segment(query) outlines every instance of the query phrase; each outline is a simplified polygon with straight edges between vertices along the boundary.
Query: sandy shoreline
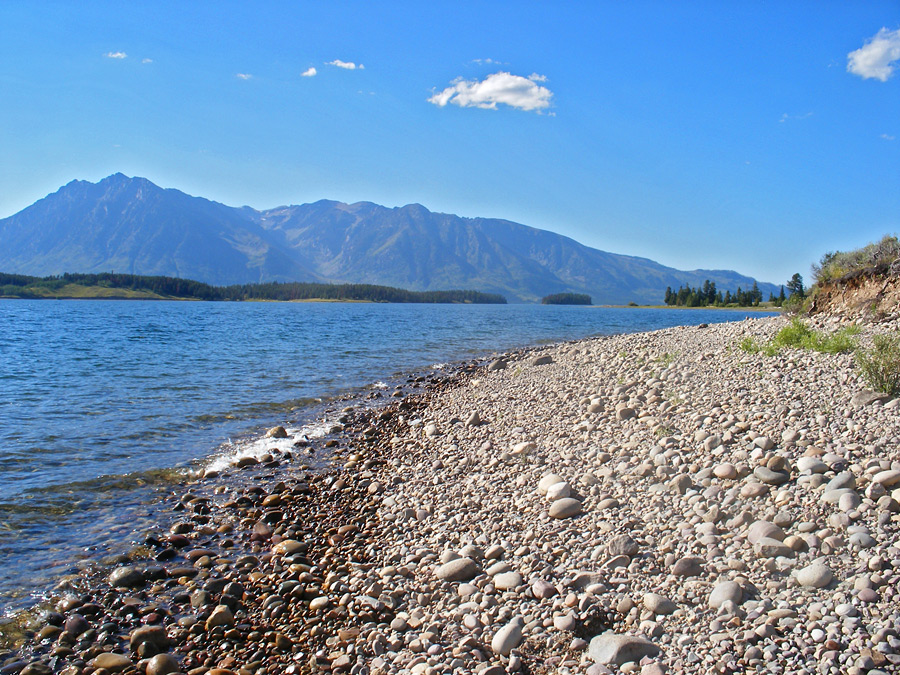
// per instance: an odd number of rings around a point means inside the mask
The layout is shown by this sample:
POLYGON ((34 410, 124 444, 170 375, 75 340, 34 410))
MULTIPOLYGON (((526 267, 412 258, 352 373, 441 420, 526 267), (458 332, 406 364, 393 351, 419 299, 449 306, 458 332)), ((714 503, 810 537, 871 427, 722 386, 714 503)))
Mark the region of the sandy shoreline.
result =
POLYGON ((330 471, 309 472, 283 457, 246 469, 236 484, 227 477, 207 479, 180 499, 184 516, 172 530, 144 543, 149 559, 130 561, 90 592, 76 579, 25 649, 0 657, 1 675, 81 674, 123 672, 262 675, 283 672, 387 673, 634 672, 893 672, 900 663, 898 504, 900 481, 900 409, 888 401, 862 405, 853 397, 863 388, 849 356, 787 351, 773 358, 736 349, 741 337, 770 337, 783 319, 766 319, 597 338, 508 354, 504 367, 464 365, 454 376, 376 411, 344 410, 343 431, 325 441, 338 460, 330 471), (592 638, 608 630, 620 637, 592 638))

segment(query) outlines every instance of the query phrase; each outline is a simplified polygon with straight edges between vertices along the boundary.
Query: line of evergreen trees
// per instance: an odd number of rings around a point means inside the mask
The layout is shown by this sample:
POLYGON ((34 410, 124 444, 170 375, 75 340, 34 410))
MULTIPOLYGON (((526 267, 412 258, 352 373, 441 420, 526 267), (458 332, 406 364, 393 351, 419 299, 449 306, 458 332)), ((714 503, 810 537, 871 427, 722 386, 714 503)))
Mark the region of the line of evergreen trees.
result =
POLYGON ((673 291, 671 287, 667 287, 664 298, 665 304, 671 306, 696 307, 737 305, 742 306, 758 306, 762 300, 762 294, 755 280, 751 289, 744 291, 739 286, 734 293, 727 289, 724 294, 716 288, 716 283, 705 280, 702 286, 695 288, 689 286, 679 287, 678 291, 673 291))
POLYGON ((548 295, 542 298, 541 304, 564 305, 592 305, 592 299, 590 295, 573 293, 559 293, 548 295))
POLYGON ((43 297, 39 289, 56 291, 70 284, 87 287, 93 286, 152 292, 166 297, 218 301, 269 300, 353 300, 396 303, 447 303, 506 304, 506 298, 498 294, 461 290, 419 292, 384 286, 365 284, 335 284, 284 282, 214 286, 192 280, 160 276, 146 276, 114 273, 86 274, 69 273, 42 278, 23 275, 0 273, 0 295, 23 297, 43 297))

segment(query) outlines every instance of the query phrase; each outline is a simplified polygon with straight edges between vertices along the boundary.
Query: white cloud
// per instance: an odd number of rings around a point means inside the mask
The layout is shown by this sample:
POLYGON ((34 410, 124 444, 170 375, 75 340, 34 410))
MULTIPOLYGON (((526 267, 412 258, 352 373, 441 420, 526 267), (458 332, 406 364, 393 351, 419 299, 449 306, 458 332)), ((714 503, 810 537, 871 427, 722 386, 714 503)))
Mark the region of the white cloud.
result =
POLYGON ((114 52, 110 51, 103 55, 107 58, 116 59, 123 59, 127 58, 127 54, 125 52, 119 51, 114 52))
POLYGON ((150 58, 145 58, 140 62, 143 64, 148 64, 153 63, 153 60, 150 58))
POLYGON ((242 80, 248 80, 252 79, 253 76, 251 74, 243 73, 238 73, 237 72, 236 77, 242 80))
POLYGON ((813 112, 809 112, 799 115, 790 115, 784 112, 778 122, 783 123, 790 120, 801 120, 806 119, 813 116, 813 112))
POLYGON ((364 69, 364 64, 357 64, 353 62, 347 62, 337 59, 326 63, 326 65, 330 65, 349 70, 364 69))
POLYGON ((312 77, 316 76, 317 72, 316 68, 314 67, 310 67, 302 73, 301 74, 302 77, 312 77))
POLYGON ((881 138, 888 141, 892 141, 897 140, 895 136, 884 133, 880 135, 880 139, 881 138))
POLYGON ((546 77, 535 74, 528 78, 501 71, 487 76, 484 80, 466 80, 459 78, 452 81, 450 86, 439 92, 433 94, 428 101, 442 108, 449 103, 462 107, 476 107, 486 109, 496 109, 499 103, 522 110, 539 112, 551 106, 552 91, 536 83, 546 81, 546 77))
POLYGON ((866 42, 863 47, 848 54, 847 71, 866 79, 872 78, 885 82, 892 74, 895 68, 894 63, 900 60, 900 29, 892 31, 882 28, 877 34, 866 42))

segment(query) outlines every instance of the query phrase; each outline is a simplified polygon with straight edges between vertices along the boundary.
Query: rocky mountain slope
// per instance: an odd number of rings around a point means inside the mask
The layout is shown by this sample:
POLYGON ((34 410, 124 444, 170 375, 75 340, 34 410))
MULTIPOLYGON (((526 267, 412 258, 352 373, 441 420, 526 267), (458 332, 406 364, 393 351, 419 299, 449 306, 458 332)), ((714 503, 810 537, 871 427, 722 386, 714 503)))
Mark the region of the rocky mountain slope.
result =
MULTIPOLYGON (((115 174, 95 184, 76 180, 13 216, 0 220, 0 271, 40 276, 70 272, 121 272, 184 277, 215 284, 273 281, 315 281, 371 283, 421 290, 461 288, 500 293, 515 301, 535 301, 547 294, 565 292, 588 293, 597 303, 661 303, 666 287, 699 286, 708 278, 722 290, 752 287, 754 279, 728 270, 679 271, 644 258, 615 254, 587 247, 567 237, 500 219, 468 218, 432 212, 418 204, 389 208, 366 202, 347 204, 327 200, 260 211, 247 207, 235 208, 158 186, 145 179, 115 174)), ((779 290, 771 284, 759 283, 764 296, 779 290)))

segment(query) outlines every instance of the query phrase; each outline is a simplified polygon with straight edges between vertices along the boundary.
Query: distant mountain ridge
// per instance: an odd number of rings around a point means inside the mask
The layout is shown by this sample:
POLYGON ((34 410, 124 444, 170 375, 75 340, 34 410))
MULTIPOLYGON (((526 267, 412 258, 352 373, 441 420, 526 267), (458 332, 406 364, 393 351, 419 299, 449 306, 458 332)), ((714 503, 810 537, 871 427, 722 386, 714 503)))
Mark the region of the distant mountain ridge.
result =
MULTIPOLYGON (((181 277, 216 285, 277 281, 302 281, 381 284, 418 291, 464 289, 503 294, 512 301, 536 302, 546 295, 558 293, 587 293, 599 304, 661 303, 667 286, 700 286, 707 278, 721 290, 750 289, 755 279, 727 270, 680 271, 643 258, 610 253, 587 247, 565 236, 500 219, 468 218, 433 212, 418 204, 390 208, 367 202, 348 204, 327 200, 260 211, 247 207, 231 207, 153 184, 147 179, 115 174, 96 183, 75 180, 18 213, 0 221, 0 272, 42 276, 74 272, 87 273, 110 272, 181 277)), ((765 298, 779 287, 759 282, 765 298)))

